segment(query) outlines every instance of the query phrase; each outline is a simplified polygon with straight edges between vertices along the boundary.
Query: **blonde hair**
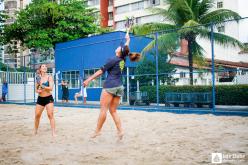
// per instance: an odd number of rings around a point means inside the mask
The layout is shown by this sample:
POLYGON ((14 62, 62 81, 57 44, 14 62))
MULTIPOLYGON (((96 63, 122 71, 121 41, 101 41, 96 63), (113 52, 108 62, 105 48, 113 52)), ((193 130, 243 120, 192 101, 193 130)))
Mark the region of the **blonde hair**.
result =
POLYGON ((36 73, 40 75, 41 73, 40 68, 41 70, 42 65, 47 65, 45 64, 41 64, 37 70, 36 73))

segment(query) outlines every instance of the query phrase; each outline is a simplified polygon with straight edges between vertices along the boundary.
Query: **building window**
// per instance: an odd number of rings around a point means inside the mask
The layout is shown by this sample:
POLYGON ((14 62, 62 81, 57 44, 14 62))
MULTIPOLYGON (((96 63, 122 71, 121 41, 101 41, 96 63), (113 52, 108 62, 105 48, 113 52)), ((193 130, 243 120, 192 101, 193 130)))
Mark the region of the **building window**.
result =
POLYGON ((109 0, 108 2, 108 6, 113 6, 113 0, 109 0))
POLYGON ((111 13, 108 13, 109 20, 113 20, 113 12, 109 12, 111 13))
POLYGON ((146 23, 155 22, 161 22, 162 19, 161 18, 159 15, 152 15, 148 16, 142 17, 142 24, 146 23))
POLYGON ((199 78, 203 78, 204 74, 203 72, 199 72, 198 75, 199 78))
POLYGON ((100 16, 100 11, 96 11, 98 12, 94 12, 93 15, 95 18, 98 18, 94 20, 94 22, 96 25, 100 25, 100 18, 99 20, 100 16))
POLYGON ((17 2, 15 1, 9 1, 5 2, 5 9, 17 9, 17 2))
POLYGON ((180 72, 180 78, 185 78, 186 76, 185 72, 180 72))
POLYGON ((150 4, 154 6, 155 5, 160 5, 160 0, 150 0, 150 4))
POLYGON ((116 29, 124 29, 125 27, 125 25, 126 21, 118 21, 120 22, 116 22, 116 29))
POLYGON ((217 2, 217 8, 223 8, 223 2, 221 1, 219 2, 217 2))
POLYGON ((240 76, 241 75, 248 75, 248 71, 246 70, 241 70, 240 76))
POLYGON ((79 71, 65 71, 67 72, 62 72, 62 79, 68 81, 69 83, 69 88, 80 88, 80 80, 79 71))
POLYGON ((122 13, 129 12, 129 5, 126 5, 118 7, 116 9, 116 14, 121 14, 122 13))
POLYGON ((20 9, 24 9, 23 0, 20 0, 20 9))
POLYGON ((89 0, 88 3, 89 6, 95 6, 100 4, 99 0, 89 0))
POLYGON ((194 84, 197 84, 197 79, 194 79, 194 84))
POLYGON ((144 3, 142 0, 141 2, 133 3, 131 5, 131 10, 133 11, 140 10, 144 9, 144 3))
POLYGON ((137 17, 136 19, 135 17, 135 23, 137 24, 141 24, 141 17, 137 17))
POLYGON ((225 26, 223 25, 221 25, 217 27, 218 32, 223 33, 225 32, 225 26))
MULTIPOLYGON (((97 78, 93 80, 92 80, 88 86, 88 87, 95 88, 101 88, 104 80, 104 76, 101 76, 97 78)), ((84 75, 86 80, 89 76, 90 76, 92 75, 100 69, 86 69, 88 70, 84 70, 84 75)))

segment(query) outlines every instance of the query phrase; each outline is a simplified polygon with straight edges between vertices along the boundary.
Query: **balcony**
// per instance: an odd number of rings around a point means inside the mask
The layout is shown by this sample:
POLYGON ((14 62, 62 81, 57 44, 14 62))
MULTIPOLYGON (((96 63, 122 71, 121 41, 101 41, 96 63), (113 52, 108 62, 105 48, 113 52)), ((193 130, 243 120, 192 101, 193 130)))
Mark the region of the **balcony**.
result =
POLYGON ((6 10, 10 10, 17 9, 17 1, 15 0, 9 0, 11 1, 6 1, 4 4, 4 9, 6 10))

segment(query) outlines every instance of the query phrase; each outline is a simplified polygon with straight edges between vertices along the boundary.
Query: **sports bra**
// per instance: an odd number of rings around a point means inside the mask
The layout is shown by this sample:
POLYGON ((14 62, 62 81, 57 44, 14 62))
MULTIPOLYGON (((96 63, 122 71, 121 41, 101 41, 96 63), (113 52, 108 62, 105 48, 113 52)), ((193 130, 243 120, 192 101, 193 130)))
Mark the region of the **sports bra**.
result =
POLYGON ((49 77, 48 75, 48 80, 47 81, 42 83, 42 85, 47 86, 45 87, 49 87, 49 77))
POLYGON ((49 87, 49 81, 47 81, 41 84, 47 87, 49 87))

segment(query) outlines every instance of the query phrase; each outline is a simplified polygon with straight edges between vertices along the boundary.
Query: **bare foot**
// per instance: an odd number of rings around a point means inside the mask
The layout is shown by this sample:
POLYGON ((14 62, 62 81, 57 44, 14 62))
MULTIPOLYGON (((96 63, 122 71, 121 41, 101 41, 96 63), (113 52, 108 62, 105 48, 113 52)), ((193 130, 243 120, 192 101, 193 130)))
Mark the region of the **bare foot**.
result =
POLYGON ((55 132, 53 132, 52 135, 52 137, 56 137, 57 136, 55 132))
POLYGON ((93 132, 95 133, 91 135, 91 138, 96 138, 96 137, 101 135, 101 133, 99 132, 93 132))
POLYGON ((34 130, 34 134, 36 137, 37 134, 37 130, 34 130))
POLYGON ((119 139, 119 140, 123 140, 122 139, 124 135, 124 132, 122 131, 123 132, 118 132, 117 135, 119 139))

